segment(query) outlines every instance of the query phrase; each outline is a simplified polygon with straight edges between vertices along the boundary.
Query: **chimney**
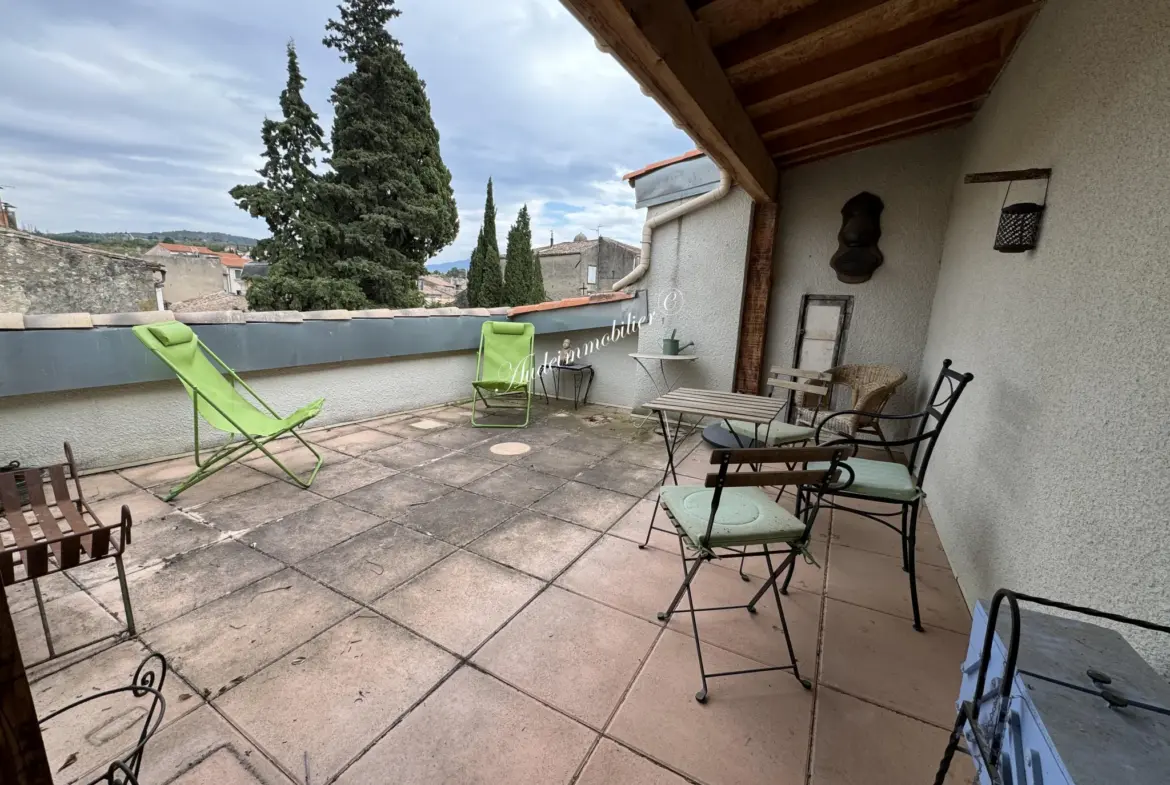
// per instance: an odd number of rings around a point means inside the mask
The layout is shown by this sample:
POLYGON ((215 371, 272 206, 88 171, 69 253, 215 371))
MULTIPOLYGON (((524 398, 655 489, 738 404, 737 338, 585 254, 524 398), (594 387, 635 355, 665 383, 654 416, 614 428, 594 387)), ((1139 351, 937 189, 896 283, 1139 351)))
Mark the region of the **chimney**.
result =
POLYGON ((554 244, 554 239, 553 230, 550 229, 550 236, 549 247, 552 247, 554 244))

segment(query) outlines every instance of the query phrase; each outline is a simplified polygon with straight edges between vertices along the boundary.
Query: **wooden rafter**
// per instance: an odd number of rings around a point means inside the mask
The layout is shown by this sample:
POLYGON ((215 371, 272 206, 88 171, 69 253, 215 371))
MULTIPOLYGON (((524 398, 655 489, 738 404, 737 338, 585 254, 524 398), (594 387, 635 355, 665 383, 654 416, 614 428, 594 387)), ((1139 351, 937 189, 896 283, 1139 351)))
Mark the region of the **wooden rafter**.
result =
POLYGON ((827 142, 956 107, 977 102, 985 96, 994 78, 994 73, 980 73, 975 76, 928 93, 919 94, 812 125, 805 125, 792 129, 784 129, 767 134, 769 149, 774 155, 783 155, 808 146, 827 142))
POLYGON ((714 52, 721 65, 726 69, 732 68, 775 51, 802 39, 806 39, 843 22, 885 4, 889 0, 831 0, 827 2, 818 2, 746 33, 717 47, 714 52))
POLYGON ((1005 27, 1013 31, 1012 41, 1005 44, 1008 49, 1022 27, 1010 24, 1033 14, 1040 6, 1043 0, 985 0, 958 4, 938 14, 916 20, 878 33, 843 49, 825 51, 814 57, 801 60, 737 88, 737 94, 745 106, 750 106, 813 84, 819 83, 938 42, 944 51, 952 43, 983 30, 1005 27))
POLYGON ((776 167, 747 114, 739 102, 686 3, 681 0, 561 0, 599 41, 610 49, 613 54, 714 161, 732 174, 733 179, 756 200, 771 201, 776 196, 778 177, 776 167))
POLYGON ((777 158, 780 167, 786 168, 853 152, 866 148, 930 132, 953 128, 967 123, 975 116, 978 106, 974 104, 954 107, 856 134, 805 147, 777 158))

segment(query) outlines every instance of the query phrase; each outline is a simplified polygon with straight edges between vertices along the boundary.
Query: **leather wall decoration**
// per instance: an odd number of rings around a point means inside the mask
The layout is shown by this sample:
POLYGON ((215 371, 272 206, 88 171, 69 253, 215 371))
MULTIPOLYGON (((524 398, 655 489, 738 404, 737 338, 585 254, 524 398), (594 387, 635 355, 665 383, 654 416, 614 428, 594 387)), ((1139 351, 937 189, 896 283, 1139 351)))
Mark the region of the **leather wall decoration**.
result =
POLYGON ((843 223, 838 235, 839 246, 830 263, 840 281, 853 284, 868 281, 874 272, 884 262, 884 256, 877 244, 881 236, 880 217, 885 205, 879 197, 868 192, 861 192, 847 201, 842 209, 843 223))

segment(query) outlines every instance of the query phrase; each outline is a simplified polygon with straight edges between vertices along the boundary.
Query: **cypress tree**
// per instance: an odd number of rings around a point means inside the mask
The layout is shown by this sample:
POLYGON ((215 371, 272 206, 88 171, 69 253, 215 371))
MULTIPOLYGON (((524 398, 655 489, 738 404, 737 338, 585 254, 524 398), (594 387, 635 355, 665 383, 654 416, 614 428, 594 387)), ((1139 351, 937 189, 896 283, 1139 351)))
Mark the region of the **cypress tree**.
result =
POLYGON ((505 301, 504 281, 501 269, 496 228, 496 210, 494 202, 493 184, 490 177, 487 184, 487 191, 483 221, 478 238, 476 249, 472 252, 469 274, 469 301, 473 307, 496 307, 509 304, 505 301))
POLYGON ((318 203, 320 176, 315 172, 317 152, 327 150, 316 115, 304 100, 301 94, 305 81, 300 71, 294 43, 287 44, 287 83, 280 96, 282 118, 278 120, 265 119, 261 133, 265 148, 265 164, 259 171, 261 183, 235 186, 230 193, 240 207, 255 217, 263 217, 272 236, 260 241, 252 253, 255 259, 269 263, 269 277, 254 281, 247 292, 249 307, 255 310, 291 309, 302 310, 335 307, 361 308, 366 302, 360 290, 346 282, 333 280, 324 251, 330 229, 320 212, 318 203))
POLYGON ((337 229, 329 238, 337 275, 353 283, 372 304, 394 307, 417 305, 423 301, 415 283, 425 272, 425 262, 457 237, 458 217, 450 182, 451 176, 440 155, 439 136, 432 119, 424 85, 404 56, 399 42, 386 31, 386 23, 399 15, 392 0, 341 0, 338 19, 327 22, 324 44, 339 51, 342 61, 353 64, 354 70, 336 83, 331 100, 335 109, 330 163, 334 171, 327 177, 323 195, 337 229))
POLYGON ((505 273, 505 289, 507 304, 512 305, 532 304, 543 300, 543 291, 539 299, 536 299, 536 283, 533 276, 540 272, 534 266, 538 263, 533 252, 529 211, 524 204, 509 232, 507 242, 507 263, 505 273))

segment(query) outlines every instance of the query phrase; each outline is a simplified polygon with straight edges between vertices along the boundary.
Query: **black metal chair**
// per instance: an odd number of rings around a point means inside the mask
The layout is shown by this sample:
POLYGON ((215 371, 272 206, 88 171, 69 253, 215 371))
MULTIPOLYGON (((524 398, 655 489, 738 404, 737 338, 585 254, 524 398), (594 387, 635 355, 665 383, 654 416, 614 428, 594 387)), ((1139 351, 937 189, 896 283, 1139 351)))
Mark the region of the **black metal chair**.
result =
MULTIPOLYGON (((974 378, 972 373, 961 374, 951 369, 952 360, 945 359, 925 409, 917 413, 901 415, 852 411, 837 412, 819 423, 814 437, 817 444, 822 444, 822 432, 826 430, 831 438, 823 446, 852 446, 854 457, 861 446, 888 450, 894 447, 912 446, 908 464, 852 457, 845 462, 854 472, 853 482, 847 490, 835 492, 834 499, 824 506, 854 513, 875 521, 897 532, 901 536, 903 569, 909 574, 911 600, 915 630, 922 631, 915 570, 915 551, 918 514, 924 496, 923 483, 937 440, 967 384, 974 378), (834 418, 862 414, 875 420, 918 422, 915 435, 902 439, 860 439, 855 437, 843 437, 826 427, 834 418), (881 513, 858 509, 839 502, 843 498, 887 503, 899 507, 895 512, 881 513), (900 515, 900 524, 896 525, 886 520, 900 515)), ((790 568, 781 591, 785 594, 793 574, 790 568)), ((808 468, 819 468, 814 464, 808 468)))
POLYGON ((669 485, 661 488, 660 503, 678 533, 684 580, 666 611, 658 614, 659 621, 668 621, 685 594, 693 629, 703 688, 694 696, 699 703, 706 702, 708 678, 788 669, 807 690, 813 685, 800 674, 777 584, 779 578, 795 564, 796 557, 806 555, 812 527, 821 505, 821 496, 846 488, 850 482, 839 477, 852 474, 843 461, 848 452, 847 448, 752 448, 712 451, 711 463, 719 465, 718 471, 707 475, 705 485, 669 485), (697 622, 698 612, 744 609, 751 613, 769 589, 773 592, 791 665, 711 673, 705 670, 697 622), (770 575, 747 604, 702 608, 695 607, 690 587, 702 563, 720 558, 765 558, 770 575), (762 487, 793 485, 799 487, 798 516, 786 511, 762 487), (820 467, 783 471, 729 471, 731 465, 777 463, 793 465, 817 461, 820 467), (784 557, 774 568, 772 556, 784 557), (747 551, 757 545, 759 550, 747 551))
POLYGON ((165 658, 161 654, 151 653, 139 664, 130 685, 101 691, 87 696, 53 712, 41 719, 39 724, 43 726, 55 718, 89 702, 108 697, 128 693, 136 698, 150 697, 149 703, 143 716, 143 724, 136 744, 123 755, 109 764, 103 773, 89 781, 86 785, 97 785, 102 782, 108 785, 139 785, 138 777, 146 744, 161 726, 165 712, 165 700, 161 692, 168 668, 165 658))

